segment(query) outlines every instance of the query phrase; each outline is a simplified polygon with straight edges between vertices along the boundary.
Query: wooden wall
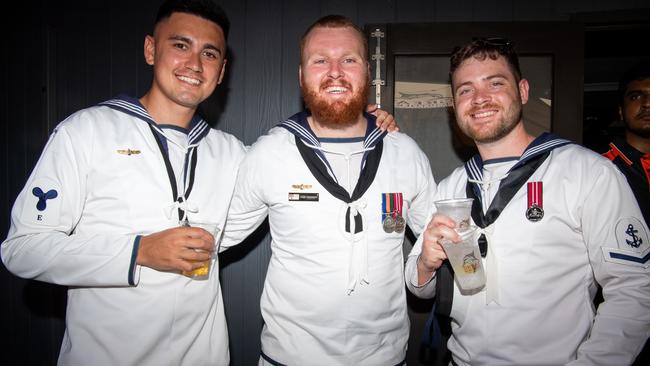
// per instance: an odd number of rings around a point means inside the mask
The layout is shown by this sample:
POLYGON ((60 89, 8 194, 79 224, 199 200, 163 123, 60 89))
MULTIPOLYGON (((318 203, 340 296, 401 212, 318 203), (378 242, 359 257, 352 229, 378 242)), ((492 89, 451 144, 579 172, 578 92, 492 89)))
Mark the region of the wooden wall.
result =
MULTIPOLYGON (((39 0, 24 6, 18 2, 4 5, 4 38, 0 66, 0 238, 6 237, 11 206, 37 159, 53 126, 72 112, 122 93, 140 96, 147 90, 151 80, 150 71, 142 56, 143 38, 151 28, 158 2, 153 0, 123 1, 53 1, 39 0), (9 18, 19 25, 6 26, 9 18)), ((297 78, 298 42, 305 28, 318 17, 332 12, 349 16, 360 24, 394 22, 514 21, 566 20, 574 13, 649 7, 647 0, 486 1, 472 0, 223 0, 222 4, 233 24, 229 41, 229 63, 225 82, 203 106, 202 111, 218 128, 234 134, 248 144, 281 120, 301 108, 297 78)), ((15 278, 0 264, 0 304, 2 344, 0 365, 55 365, 64 326, 65 290, 59 287, 15 278)), ((231 340, 232 365, 255 365, 258 357, 261 322, 258 304, 270 252, 268 238, 264 226, 244 245, 223 257, 222 280, 231 340)))

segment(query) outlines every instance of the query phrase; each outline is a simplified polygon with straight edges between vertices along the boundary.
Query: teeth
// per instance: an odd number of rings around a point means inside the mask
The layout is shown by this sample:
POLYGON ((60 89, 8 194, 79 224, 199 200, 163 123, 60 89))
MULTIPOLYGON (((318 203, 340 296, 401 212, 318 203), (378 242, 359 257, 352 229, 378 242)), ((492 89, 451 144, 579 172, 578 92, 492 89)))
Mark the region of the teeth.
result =
POLYGON ((497 111, 489 111, 485 112, 477 113, 473 114, 474 119, 475 118, 483 118, 491 116, 497 113, 495 112, 497 111))
POLYGON ((335 93, 333 94, 343 93, 347 91, 347 88, 341 87, 329 87, 325 90, 329 93, 335 93))
POLYGON ((200 80, 184 76, 178 76, 179 79, 186 82, 191 84, 194 85, 198 85, 200 84, 200 80))

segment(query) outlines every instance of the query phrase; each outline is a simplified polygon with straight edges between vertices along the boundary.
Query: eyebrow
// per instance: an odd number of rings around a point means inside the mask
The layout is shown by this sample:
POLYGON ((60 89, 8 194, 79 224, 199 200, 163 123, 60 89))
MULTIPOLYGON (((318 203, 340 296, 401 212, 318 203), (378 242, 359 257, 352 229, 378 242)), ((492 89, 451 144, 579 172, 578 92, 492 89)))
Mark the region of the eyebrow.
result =
POLYGON ((626 91, 625 93, 626 97, 627 95, 638 94, 650 94, 650 89, 642 88, 638 89, 631 89, 626 91))
MULTIPOLYGON (((507 76, 503 74, 492 74, 494 75, 489 75, 481 79, 481 81, 488 80, 488 81, 494 79, 498 78, 507 80, 507 76)), ((455 90, 457 90, 461 87, 466 85, 470 85, 474 83, 471 81, 466 81, 456 86, 455 90)))
MULTIPOLYGON (((179 35, 172 35, 167 39, 172 40, 181 41, 190 44, 195 44, 193 40, 185 36, 179 35)), ((223 52, 215 45, 208 43, 203 46, 203 49, 209 49, 219 53, 220 54, 223 52)))

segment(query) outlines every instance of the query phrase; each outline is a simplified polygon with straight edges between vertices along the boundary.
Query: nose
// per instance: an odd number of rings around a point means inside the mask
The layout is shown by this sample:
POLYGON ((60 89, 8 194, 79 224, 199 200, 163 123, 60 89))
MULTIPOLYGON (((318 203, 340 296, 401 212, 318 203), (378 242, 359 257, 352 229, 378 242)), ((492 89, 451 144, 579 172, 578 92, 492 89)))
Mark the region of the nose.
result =
POLYGON ((201 56, 200 52, 191 52, 191 53, 188 58, 185 65, 186 67, 194 72, 198 73, 202 73, 203 69, 201 60, 201 56))
POLYGON ((483 88, 477 88, 474 93, 472 97, 472 103, 476 105, 481 105, 486 103, 490 101, 491 99, 491 95, 483 88))
POLYGON ((328 76, 334 79, 336 79, 342 76, 342 70, 340 64, 337 62, 330 62, 329 65, 328 76))

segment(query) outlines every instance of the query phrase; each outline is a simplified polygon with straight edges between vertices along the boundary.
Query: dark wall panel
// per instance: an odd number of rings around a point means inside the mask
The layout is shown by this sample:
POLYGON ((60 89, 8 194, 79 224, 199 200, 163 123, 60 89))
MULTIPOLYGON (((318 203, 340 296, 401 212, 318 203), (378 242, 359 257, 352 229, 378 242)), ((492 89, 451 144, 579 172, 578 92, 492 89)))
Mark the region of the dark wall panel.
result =
POLYGON ((513 2, 517 2, 514 0, 500 0, 496 1, 474 2, 472 21, 513 21, 513 2))
MULTIPOLYGON (((101 2, 74 0, 59 2, 40 0, 24 6, 13 1, 4 12, 16 18, 18 24, 8 34, 0 61, 0 166, 0 237, 5 238, 8 229, 10 209, 55 125, 73 112, 124 92, 139 97, 147 91, 151 81, 150 68, 144 61, 142 51, 144 36, 150 32, 159 0, 150 0, 101 2)), ((223 83, 201 108, 201 112, 212 124, 250 144, 278 122, 302 108, 298 85, 299 41, 306 27, 319 16, 336 13, 352 17, 361 27, 366 23, 483 21, 568 20, 570 13, 648 7, 646 0, 574 0, 543 2, 504 0, 489 2, 477 0, 312 0, 220 0, 232 23, 226 76, 223 83)), ((0 266, 0 288, 4 291, 0 301, 3 352, 0 352, 0 364, 55 365, 64 326, 65 288, 16 278, 0 266)), ((221 257, 224 298, 231 340, 232 365, 255 365, 259 352, 259 334, 262 324, 259 308, 259 299, 270 254, 268 226, 264 225, 244 243, 221 257)))

